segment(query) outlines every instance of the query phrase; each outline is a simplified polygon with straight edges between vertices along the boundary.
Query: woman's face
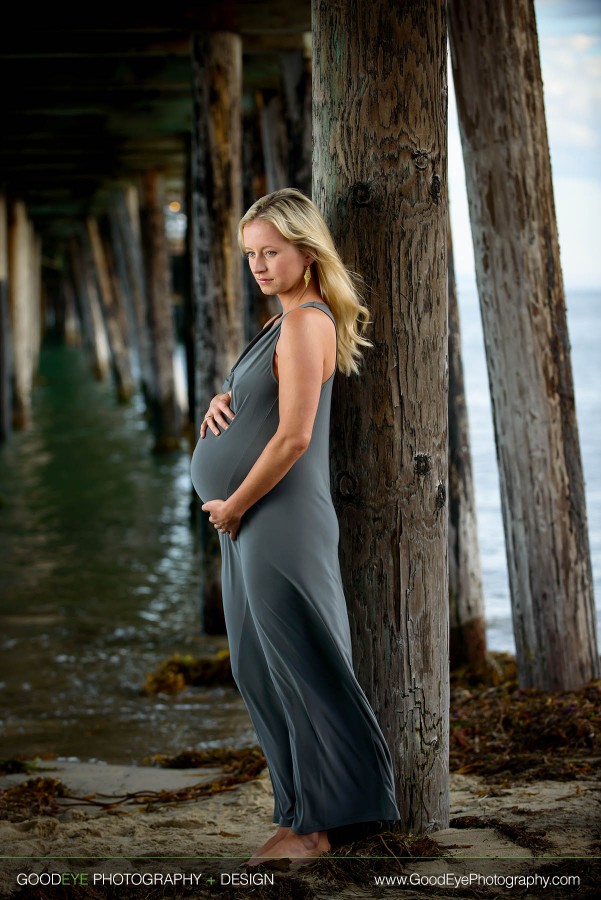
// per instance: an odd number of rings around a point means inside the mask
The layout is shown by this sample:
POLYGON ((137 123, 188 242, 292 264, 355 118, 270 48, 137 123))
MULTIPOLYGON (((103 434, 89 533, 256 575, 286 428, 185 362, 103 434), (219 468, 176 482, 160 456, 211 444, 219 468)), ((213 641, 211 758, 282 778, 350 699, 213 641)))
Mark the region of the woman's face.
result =
POLYGON ((245 253, 252 273, 265 295, 278 295, 297 290, 303 282, 304 271, 311 261, 309 256, 283 237, 273 224, 264 220, 256 219, 245 225, 243 231, 245 253))

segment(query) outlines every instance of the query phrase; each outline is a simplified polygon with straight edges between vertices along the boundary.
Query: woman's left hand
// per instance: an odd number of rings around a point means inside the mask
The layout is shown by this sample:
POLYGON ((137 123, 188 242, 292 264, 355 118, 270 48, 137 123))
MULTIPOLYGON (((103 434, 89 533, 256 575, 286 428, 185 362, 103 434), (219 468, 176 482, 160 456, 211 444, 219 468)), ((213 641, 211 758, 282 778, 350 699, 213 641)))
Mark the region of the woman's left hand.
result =
POLYGON ((241 521, 241 516, 233 512, 228 505, 228 502, 220 499, 216 499, 207 502, 202 505, 202 510, 209 513, 209 520, 215 527, 218 531, 229 534, 231 540, 235 540, 241 521))

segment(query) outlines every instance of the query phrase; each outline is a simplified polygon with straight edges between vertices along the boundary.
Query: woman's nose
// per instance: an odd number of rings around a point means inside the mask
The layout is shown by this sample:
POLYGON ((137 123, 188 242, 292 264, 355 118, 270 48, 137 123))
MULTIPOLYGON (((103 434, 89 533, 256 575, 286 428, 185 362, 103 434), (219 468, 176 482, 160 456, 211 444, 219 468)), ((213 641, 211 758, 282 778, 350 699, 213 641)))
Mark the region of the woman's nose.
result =
POLYGON ((257 257, 253 262, 252 268, 255 273, 264 271, 266 267, 265 260, 263 257, 257 257))

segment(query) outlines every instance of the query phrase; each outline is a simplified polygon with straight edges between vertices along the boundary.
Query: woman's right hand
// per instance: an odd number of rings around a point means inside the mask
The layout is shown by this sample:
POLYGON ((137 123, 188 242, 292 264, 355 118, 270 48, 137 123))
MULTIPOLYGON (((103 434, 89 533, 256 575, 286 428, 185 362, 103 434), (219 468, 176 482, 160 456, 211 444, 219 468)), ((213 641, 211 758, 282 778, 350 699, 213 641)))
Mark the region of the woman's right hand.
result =
POLYGON ((200 437, 204 438, 208 427, 217 437, 221 433, 218 425, 223 429, 227 429, 230 423, 226 417, 229 417, 230 422, 234 418, 234 414, 230 407, 231 399, 231 392, 226 392, 215 395, 211 401, 209 407, 201 424, 200 433, 200 437))

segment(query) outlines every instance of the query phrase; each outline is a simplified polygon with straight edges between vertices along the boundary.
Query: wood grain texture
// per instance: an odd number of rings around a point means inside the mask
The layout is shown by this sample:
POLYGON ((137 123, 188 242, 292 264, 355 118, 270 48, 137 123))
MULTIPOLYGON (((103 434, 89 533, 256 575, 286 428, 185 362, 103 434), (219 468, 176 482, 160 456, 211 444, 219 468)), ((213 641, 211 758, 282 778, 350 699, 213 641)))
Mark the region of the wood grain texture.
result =
POLYGON ((313 197, 327 218, 343 260, 365 278, 373 323, 368 333, 375 347, 366 351, 361 376, 336 379, 332 414, 332 471, 334 496, 341 527, 340 560, 349 605, 356 669, 386 735, 393 756, 402 826, 415 832, 445 827, 448 822, 448 700, 447 457, 447 99, 445 2, 341 0, 335 3, 313 0, 313 124, 314 148, 313 197))
MULTIPOLYGON (((237 228, 241 217, 242 191, 242 48, 240 36, 222 32, 195 34, 192 43, 194 118, 192 133, 189 217, 190 234, 192 298, 195 327, 195 435, 199 434, 200 426, 211 399, 220 389, 224 379, 243 348, 244 336, 244 301, 241 271, 242 260, 237 243, 237 228)), ((221 567, 218 535, 195 498, 196 518, 199 529, 200 561, 200 589, 202 626, 205 633, 225 633, 225 625, 221 593, 221 567)))
POLYGON ((194 101, 190 219, 192 260, 192 285, 196 327, 197 431, 211 399, 217 391, 243 347, 243 329, 244 315, 241 285, 241 256, 237 243, 237 227, 242 214, 242 185, 241 40, 239 36, 227 33, 203 33, 194 36, 192 50, 194 101))
POLYGON ((551 170, 534 6, 532 0, 498 0, 494 5, 473 0, 450 0, 451 51, 465 168, 495 432, 519 678, 522 686, 548 690, 575 689, 600 674, 595 630, 594 605, 585 498, 551 170))

